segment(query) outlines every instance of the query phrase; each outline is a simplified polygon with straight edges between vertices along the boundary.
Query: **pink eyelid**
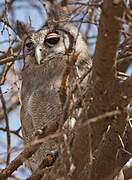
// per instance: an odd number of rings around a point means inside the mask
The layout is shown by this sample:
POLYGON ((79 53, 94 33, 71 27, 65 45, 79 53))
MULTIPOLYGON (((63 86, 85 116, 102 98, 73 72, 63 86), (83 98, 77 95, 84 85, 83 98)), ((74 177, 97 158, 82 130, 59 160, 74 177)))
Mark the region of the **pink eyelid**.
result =
POLYGON ((60 37, 58 34, 51 32, 53 33, 49 33, 46 38, 47 39, 53 38, 60 37))

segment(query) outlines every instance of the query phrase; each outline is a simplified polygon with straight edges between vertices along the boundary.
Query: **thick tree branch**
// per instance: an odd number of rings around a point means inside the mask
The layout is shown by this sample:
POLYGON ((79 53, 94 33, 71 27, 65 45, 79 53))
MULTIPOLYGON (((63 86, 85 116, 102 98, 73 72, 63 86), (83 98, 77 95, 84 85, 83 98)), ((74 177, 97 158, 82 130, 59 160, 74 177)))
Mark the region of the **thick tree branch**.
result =
POLYGON ((90 180, 107 179, 111 172, 114 178, 113 170, 115 163, 115 159, 117 151, 121 144, 119 140, 118 135, 122 137, 123 132, 125 127, 127 114, 125 110, 123 110, 124 106, 122 98, 118 89, 118 83, 115 78, 115 73, 116 55, 119 42, 120 38, 120 34, 122 23, 120 20, 123 16, 124 11, 123 6, 123 0, 117 2, 116 4, 115 1, 107 0, 103 4, 101 17, 100 20, 99 32, 97 40, 95 55, 93 62, 93 72, 92 81, 93 81, 87 91, 87 96, 85 100, 88 110, 85 109, 85 113, 87 110, 87 115, 86 119, 88 119, 114 110, 118 107, 122 114, 118 116, 111 119, 111 123, 109 117, 108 119, 104 118, 101 122, 95 122, 93 125, 92 123, 91 134, 87 126, 82 128, 77 131, 77 135, 74 142, 73 154, 76 170, 75 170, 73 179, 88 179, 88 176, 86 174, 86 169, 89 170, 90 151, 98 150, 94 152, 95 160, 91 168, 91 173, 89 178, 90 180), (108 127, 112 122, 114 122, 110 131, 106 137, 105 143, 102 138, 108 127), (108 156, 107 146, 111 151, 108 156), (89 132, 91 135, 91 141, 89 136, 89 132), (99 157, 103 157, 102 162, 99 157), (114 142, 115 144, 114 149, 113 146, 114 142), (114 138, 112 140, 110 136, 114 138), (90 141, 93 143, 90 145, 90 141), (118 119, 120 121, 117 123, 118 119), (87 147, 87 152, 85 151, 87 147), (108 160, 111 159, 111 161, 108 160))
POLYGON ((113 69, 115 65, 116 54, 120 36, 121 25, 122 25, 120 20, 119 22, 119 18, 122 18, 123 14, 123 1, 119 1, 121 2, 115 5, 113 2, 115 1, 106 0, 108 1, 104 1, 103 9, 102 10, 102 14, 100 19, 100 23, 98 35, 98 39, 97 39, 95 55, 93 63, 93 70, 94 82, 97 83, 100 79, 103 81, 110 79, 109 80, 113 77, 113 69))
POLYGON ((105 119, 102 123, 95 123, 93 127, 93 150, 96 149, 94 153, 93 162, 91 169, 89 178, 90 180, 107 179, 112 180, 119 173, 114 171, 115 165, 115 160, 117 152, 121 145, 120 139, 122 139, 123 134, 126 124, 127 112, 124 108, 127 103, 125 105, 123 98, 119 89, 117 80, 115 78, 115 71, 116 57, 117 49, 120 38, 120 33, 122 24, 120 20, 123 16, 124 11, 123 4, 123 0, 117 2, 109 0, 105 0, 103 5, 102 14, 100 20, 99 32, 97 41, 96 48, 95 56, 93 64, 93 103, 91 107, 91 111, 97 115, 101 113, 109 111, 114 110, 118 107, 122 111, 121 115, 117 116, 111 119, 111 122, 105 119), (110 123, 110 131, 106 134, 104 139, 103 134, 106 130, 106 129, 110 123), (103 140, 100 142, 101 138, 103 140))
MULTIPOLYGON (((100 19, 100 23, 98 36, 97 40, 96 47, 95 55, 93 63, 93 72, 94 92, 94 98, 96 98, 94 101, 94 107, 95 105, 98 110, 100 114, 100 105, 104 104, 109 106, 108 93, 110 93, 110 91, 112 91, 114 81, 115 71, 115 64, 117 48, 119 43, 120 36, 120 32, 122 24, 120 20, 123 16, 123 1, 118 1, 121 3, 115 4, 114 5, 114 0, 106 0, 108 1, 104 1, 101 18, 100 19), (101 98, 99 98, 100 96, 101 94, 101 98)), ((106 110, 106 107, 103 108, 106 110)))

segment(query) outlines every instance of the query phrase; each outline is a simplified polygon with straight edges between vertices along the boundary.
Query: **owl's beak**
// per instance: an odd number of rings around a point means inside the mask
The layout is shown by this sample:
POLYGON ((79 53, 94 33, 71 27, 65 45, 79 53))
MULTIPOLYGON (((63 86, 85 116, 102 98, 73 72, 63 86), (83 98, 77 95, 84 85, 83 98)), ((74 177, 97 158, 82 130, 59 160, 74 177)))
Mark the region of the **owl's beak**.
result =
POLYGON ((41 64, 42 56, 42 49, 41 45, 38 45, 35 49, 35 56, 38 63, 39 64, 41 64))

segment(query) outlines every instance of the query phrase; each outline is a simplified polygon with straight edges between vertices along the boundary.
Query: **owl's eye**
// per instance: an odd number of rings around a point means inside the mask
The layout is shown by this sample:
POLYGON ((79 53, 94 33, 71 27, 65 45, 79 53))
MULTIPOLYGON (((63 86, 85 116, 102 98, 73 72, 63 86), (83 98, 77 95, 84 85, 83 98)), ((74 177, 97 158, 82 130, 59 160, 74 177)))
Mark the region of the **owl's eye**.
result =
POLYGON ((54 32, 50 33, 49 33, 46 38, 44 42, 50 47, 52 47, 59 42, 60 38, 60 36, 56 33, 52 33, 54 32))
POLYGON ((31 39, 30 37, 26 37, 28 38, 26 39, 24 44, 27 51, 30 51, 34 49, 34 44, 31 39))
POLYGON ((32 48, 33 47, 33 43, 32 42, 28 42, 27 44, 26 42, 26 47, 28 48, 32 48))
POLYGON ((49 38, 44 41, 46 42, 53 45, 58 43, 59 39, 58 37, 51 37, 53 38, 49 38))

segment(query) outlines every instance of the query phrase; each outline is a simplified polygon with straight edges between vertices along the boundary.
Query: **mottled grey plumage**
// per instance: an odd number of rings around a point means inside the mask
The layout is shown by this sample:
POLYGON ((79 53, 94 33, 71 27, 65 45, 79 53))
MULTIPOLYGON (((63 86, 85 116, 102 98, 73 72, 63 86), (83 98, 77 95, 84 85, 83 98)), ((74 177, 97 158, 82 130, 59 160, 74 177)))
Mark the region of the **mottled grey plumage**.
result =
MULTIPOLYGON (((33 134, 36 131, 43 128, 48 122, 56 121, 60 122, 63 112, 62 101, 61 103, 59 91, 62 79, 68 60, 71 61, 73 53, 78 54, 77 59, 75 63, 74 70, 67 81, 71 82, 75 82, 75 80, 81 76, 91 67, 91 62, 87 50, 87 46, 85 42, 82 38, 77 29, 73 25, 69 23, 65 24, 60 24, 58 25, 50 24, 49 26, 45 26, 44 29, 29 35, 29 43, 25 44, 24 51, 26 58, 26 64, 22 74, 21 102, 22 102, 21 112, 21 116, 22 128, 25 143, 28 143, 32 140, 33 134), (48 39, 49 37, 50 41, 48 39), (55 39, 51 38, 57 38, 55 39)), ((45 156, 46 152, 57 149, 57 144, 53 141, 50 140, 48 143, 43 144, 37 152, 33 156, 30 161, 30 167, 34 170, 40 165, 42 161, 42 157, 45 156)))

